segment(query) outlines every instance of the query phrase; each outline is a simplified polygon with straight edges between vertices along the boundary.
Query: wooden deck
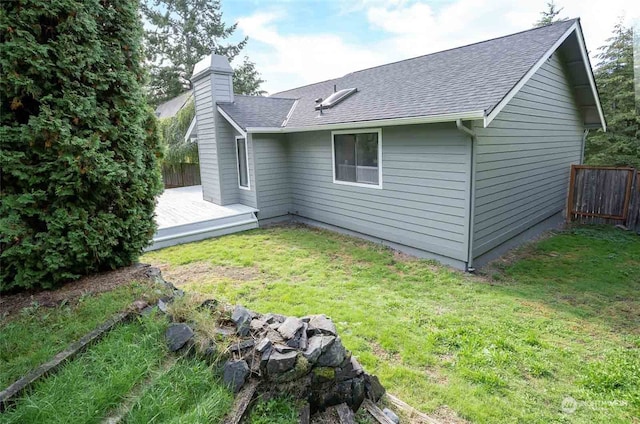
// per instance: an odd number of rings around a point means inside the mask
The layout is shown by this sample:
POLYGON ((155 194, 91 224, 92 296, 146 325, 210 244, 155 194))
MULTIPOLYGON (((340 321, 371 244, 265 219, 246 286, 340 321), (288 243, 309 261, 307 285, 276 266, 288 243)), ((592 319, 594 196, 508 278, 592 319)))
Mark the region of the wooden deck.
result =
POLYGON ((221 206, 202 200, 202 186, 191 186, 165 190, 159 198, 156 208, 156 222, 158 226, 158 230, 154 237, 152 246, 146 250, 154 250, 170 246, 242 231, 259 227, 255 214, 257 209, 241 204, 236 204, 221 206))

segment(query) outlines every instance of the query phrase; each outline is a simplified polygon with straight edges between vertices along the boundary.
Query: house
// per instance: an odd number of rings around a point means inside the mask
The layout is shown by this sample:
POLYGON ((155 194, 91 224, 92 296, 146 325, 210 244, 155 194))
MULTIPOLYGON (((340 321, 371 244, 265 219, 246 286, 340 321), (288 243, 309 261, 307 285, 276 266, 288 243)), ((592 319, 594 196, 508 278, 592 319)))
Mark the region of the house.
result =
POLYGON ((196 65, 193 78, 204 199, 219 205, 242 204, 255 208, 260 225, 290 219, 354 234, 423 257, 432 258, 461 269, 472 269, 562 220, 571 164, 581 163, 587 130, 606 126, 578 18, 482 42, 350 73, 345 76, 263 97, 233 95, 232 70, 225 58, 213 54, 196 65))
MULTIPOLYGON (((158 105, 155 110, 155 116, 159 119, 164 119, 176 116, 193 98, 193 90, 188 90, 165 102, 158 105)), ((195 116, 194 118, 189 126, 185 135, 185 141, 197 142, 197 132, 195 116)))

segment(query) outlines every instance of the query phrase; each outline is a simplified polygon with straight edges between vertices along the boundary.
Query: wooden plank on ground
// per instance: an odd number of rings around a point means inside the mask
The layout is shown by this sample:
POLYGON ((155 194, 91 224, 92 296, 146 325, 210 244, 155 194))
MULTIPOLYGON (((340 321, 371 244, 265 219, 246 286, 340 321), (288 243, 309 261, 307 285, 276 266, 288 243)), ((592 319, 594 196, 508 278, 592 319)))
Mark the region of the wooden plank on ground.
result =
POLYGON ((441 424, 439 421, 419 411, 398 398, 391 394, 386 393, 386 397, 388 401, 410 419, 412 423, 431 424, 441 424))
POLYGON ((259 384, 259 380, 250 380, 241 390, 236 396, 233 407, 231 411, 224 420, 224 424, 239 424, 244 417, 251 402, 255 394, 259 384))
POLYGON ((110 331, 117 325, 131 319, 136 313, 130 311, 120 313, 108 320, 92 331, 57 354, 49 361, 32 370, 26 375, 16 381, 0 393, 0 413, 11 405, 21 393, 31 386, 34 382, 47 375, 55 372, 65 363, 86 349, 91 344, 101 339, 106 333, 110 331))
POLYGON ((370 400, 369 399, 365 399, 362 405, 367 411, 378 423, 383 424, 396 424, 388 418, 381 409, 370 400))

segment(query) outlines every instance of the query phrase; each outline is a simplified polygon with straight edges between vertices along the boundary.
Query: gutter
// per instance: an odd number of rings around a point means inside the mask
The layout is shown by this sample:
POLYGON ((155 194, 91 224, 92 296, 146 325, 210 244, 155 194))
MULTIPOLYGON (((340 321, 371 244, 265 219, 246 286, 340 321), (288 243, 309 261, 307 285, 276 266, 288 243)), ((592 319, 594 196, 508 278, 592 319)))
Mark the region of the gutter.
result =
POLYGON ((475 198, 475 177, 474 162, 475 160, 474 143, 477 139, 476 133, 471 129, 463 125, 461 118, 455 121, 458 130, 470 136, 471 142, 470 163, 469 172, 470 170, 469 195, 469 212, 467 254, 467 258, 466 271, 472 273, 476 270, 473 267, 473 240, 474 220, 475 198))
POLYGON ((476 120, 485 118, 485 114, 484 110, 476 111, 437 115, 402 118, 385 119, 329 124, 325 124, 297 127, 246 127, 246 133, 287 133, 345 129, 349 129, 403 125, 450 122, 458 120, 476 120))

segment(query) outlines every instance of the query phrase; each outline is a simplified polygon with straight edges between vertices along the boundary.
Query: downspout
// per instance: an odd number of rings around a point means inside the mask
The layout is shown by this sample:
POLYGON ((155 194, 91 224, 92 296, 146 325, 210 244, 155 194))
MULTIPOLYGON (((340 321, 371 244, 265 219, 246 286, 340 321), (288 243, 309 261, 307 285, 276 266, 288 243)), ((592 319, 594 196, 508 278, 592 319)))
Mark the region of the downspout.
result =
POLYGON ((589 133, 589 129, 585 129, 584 132, 582 140, 580 165, 584 163, 585 154, 586 142, 587 137, 589 133))
POLYGON ((474 157, 474 142, 477 138, 475 132, 463 124, 461 119, 456 119, 456 126, 458 130, 470 136, 471 142, 470 161, 470 165, 469 169, 470 173, 469 202, 469 212, 468 235, 468 246, 466 271, 472 273, 476 270, 473 267, 473 229, 474 225, 475 189, 474 157))

